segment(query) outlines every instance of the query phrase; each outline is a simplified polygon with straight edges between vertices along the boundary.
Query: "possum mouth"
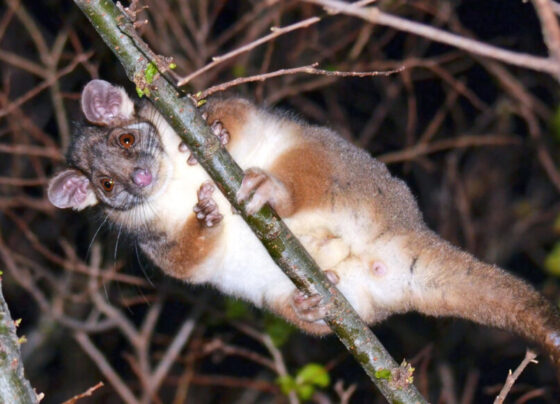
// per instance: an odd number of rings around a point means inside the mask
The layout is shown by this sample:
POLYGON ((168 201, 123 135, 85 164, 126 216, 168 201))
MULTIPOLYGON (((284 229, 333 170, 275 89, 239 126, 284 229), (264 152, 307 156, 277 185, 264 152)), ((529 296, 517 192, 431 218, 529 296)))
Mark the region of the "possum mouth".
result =
POLYGON ((148 185, 142 190, 141 194, 129 194, 130 197, 128 205, 122 209, 111 209, 107 210, 107 215, 116 223, 120 223, 127 229, 137 230, 139 226, 149 226, 155 217, 153 208, 151 207, 166 191, 173 175, 173 167, 161 155, 156 157, 159 161, 159 165, 152 167, 153 172, 150 170, 153 177, 152 183, 148 185))

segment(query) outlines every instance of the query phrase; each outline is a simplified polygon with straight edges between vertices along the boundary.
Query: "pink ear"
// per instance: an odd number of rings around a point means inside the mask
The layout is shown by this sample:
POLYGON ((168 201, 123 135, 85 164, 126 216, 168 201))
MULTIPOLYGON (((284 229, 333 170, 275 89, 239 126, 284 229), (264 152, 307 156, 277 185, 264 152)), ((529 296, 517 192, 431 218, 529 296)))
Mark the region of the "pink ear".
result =
POLYGON ((81 101, 82 110, 87 120, 94 124, 105 126, 118 123, 131 118, 134 110, 133 104, 126 93, 122 88, 114 86, 107 81, 99 80, 92 80, 87 84, 82 92, 81 101))
POLYGON ((80 210, 86 207, 97 203, 97 199, 90 185, 89 179, 79 171, 74 169, 68 169, 59 173, 51 179, 48 189, 48 198, 53 205, 59 208, 72 208, 75 210, 80 210))

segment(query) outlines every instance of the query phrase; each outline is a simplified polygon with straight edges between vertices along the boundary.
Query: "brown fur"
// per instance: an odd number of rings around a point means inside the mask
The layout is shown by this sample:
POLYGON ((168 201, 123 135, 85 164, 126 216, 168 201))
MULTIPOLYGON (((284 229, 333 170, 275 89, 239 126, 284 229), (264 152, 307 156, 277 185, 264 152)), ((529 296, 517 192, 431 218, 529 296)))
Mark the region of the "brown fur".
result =
POLYGON ((168 255, 168 261, 173 264, 164 270, 171 276, 185 280, 191 278, 198 265, 204 262, 214 251, 217 246, 221 233, 221 225, 211 228, 206 227, 198 221, 194 214, 188 218, 186 223, 177 236, 173 246, 168 255))
POLYGON ((551 355, 555 364, 560 365, 560 333, 560 318, 549 302, 528 284, 498 267, 484 263, 440 239, 432 233, 414 234, 412 244, 418 252, 416 256, 418 261, 417 268, 426 268, 414 275, 423 278, 424 289, 413 297, 413 308, 426 314, 441 316, 452 316, 464 318, 483 324, 513 331, 529 339, 542 344, 551 355))
POLYGON ((287 217, 303 209, 310 210, 323 205, 328 201, 327 195, 330 188, 332 177, 331 166, 324 163, 329 160, 328 155, 314 144, 309 142, 305 142, 287 151, 277 158, 269 171, 271 173, 285 184, 291 192, 293 197, 291 210, 286 210, 283 212, 277 212, 283 217, 287 217))
POLYGON ((245 123, 254 106, 246 100, 238 98, 232 99, 221 99, 209 100, 204 109, 203 110, 208 114, 207 121, 208 123, 212 123, 217 120, 221 121, 223 125, 231 135, 228 148, 241 138, 239 137, 243 135, 242 130, 245 123))

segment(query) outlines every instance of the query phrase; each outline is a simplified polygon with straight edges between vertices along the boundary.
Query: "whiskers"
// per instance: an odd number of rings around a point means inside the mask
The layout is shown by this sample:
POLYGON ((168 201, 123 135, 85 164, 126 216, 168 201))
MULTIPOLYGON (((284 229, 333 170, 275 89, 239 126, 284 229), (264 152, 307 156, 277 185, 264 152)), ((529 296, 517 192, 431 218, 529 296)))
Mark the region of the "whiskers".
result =
POLYGON ((117 235, 114 251, 113 258, 116 263, 117 260, 117 254, 119 242, 122 231, 122 222, 119 227, 119 229, 117 235))
POLYGON ((158 213, 154 207, 149 201, 145 201, 145 202, 128 211, 126 216, 122 215, 123 220, 120 225, 119 233, 123 226, 126 228, 132 229, 135 236, 134 245, 137 261, 142 272, 145 278, 152 287, 155 286, 148 274, 140 256, 138 249, 138 241, 145 237, 152 237, 154 232, 153 221, 158 219, 158 213))
POLYGON ((104 217, 103 221, 100 224, 94 233, 90 242, 87 249, 86 253, 86 257, 89 257, 91 250, 91 249, 96 238, 100 231, 107 222, 109 218, 107 214, 105 214, 104 217))
POLYGON ((155 286, 150 277, 145 267, 144 266, 138 250, 138 244, 136 241, 134 244, 135 248, 135 252, 138 264, 145 278, 152 287, 156 287, 155 286))

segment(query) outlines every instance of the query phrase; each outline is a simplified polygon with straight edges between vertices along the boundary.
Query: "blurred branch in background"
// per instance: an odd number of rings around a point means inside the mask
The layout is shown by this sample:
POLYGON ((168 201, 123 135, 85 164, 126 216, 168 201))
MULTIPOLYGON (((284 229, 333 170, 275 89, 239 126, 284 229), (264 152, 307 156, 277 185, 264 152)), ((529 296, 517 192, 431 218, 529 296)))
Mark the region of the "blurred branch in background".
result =
MULTIPOLYGON (((286 399, 277 378, 297 380, 309 364, 320 364, 333 382, 327 387, 304 383, 299 390, 310 387, 313 402, 381 402, 365 378, 333 338, 316 339, 300 334, 278 320, 207 290, 165 279, 116 231, 109 230, 103 218, 55 212, 45 199, 44 187, 48 177, 61 163, 73 121, 79 120, 77 104, 82 86, 94 76, 126 84, 120 68, 72 3, 6 0, 0 7, 0 165, 0 259, 4 272, 3 289, 14 318, 24 318, 18 332, 28 338, 21 350, 31 384, 46 395, 44 402, 60 402, 83 392, 103 379, 106 386, 91 393, 93 402, 122 402, 126 397, 155 402, 259 402, 286 399), (177 337, 183 343, 179 353, 164 360, 168 347, 177 337), (162 376, 154 377, 160 363, 171 363, 162 376), (112 369, 118 378, 106 377, 105 369, 112 369), (198 306, 205 314, 192 318, 198 306)), ((341 14, 326 17, 306 28, 288 33, 222 62, 193 79, 186 87, 191 94, 234 80, 319 63, 319 68, 344 72, 370 72, 406 68, 401 74, 374 78, 343 78, 300 74, 280 76, 227 89, 264 103, 295 111, 307 120, 326 125, 390 163, 390 170, 411 185, 430 226, 445 238, 528 279, 552 299, 558 301, 560 268, 559 181, 560 114, 551 40, 543 40, 543 24, 532 3, 503 0, 440 1, 376 2, 384 13, 488 45, 548 60, 552 73, 541 73, 469 53, 413 34, 341 14)), ((456 321, 434 320, 408 315, 391 319, 375 329, 393 354, 412 358, 417 386, 432 403, 450 393, 462 403, 488 402, 500 392, 506 370, 518 366, 526 345, 514 336, 456 321)), ((270 27, 284 27, 321 15, 321 7, 296 1, 145 1, 149 8, 139 12, 138 20, 149 20, 137 29, 158 54, 174 57, 177 77, 184 77, 212 62, 212 56, 227 54, 270 34, 270 27)), ((544 360, 526 369, 508 396, 519 403, 531 398, 554 404, 555 384, 544 360)))

